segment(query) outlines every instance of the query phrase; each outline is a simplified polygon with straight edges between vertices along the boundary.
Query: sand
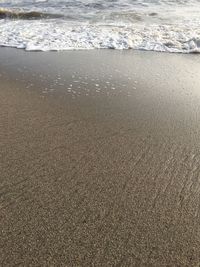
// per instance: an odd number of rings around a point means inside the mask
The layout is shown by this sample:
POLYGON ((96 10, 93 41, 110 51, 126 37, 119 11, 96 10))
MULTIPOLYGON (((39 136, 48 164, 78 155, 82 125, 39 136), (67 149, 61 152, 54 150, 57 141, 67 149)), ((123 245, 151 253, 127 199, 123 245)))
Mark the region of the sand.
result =
POLYGON ((199 80, 200 74, 200 58, 196 55, 181 55, 145 52, 123 51, 71 51, 56 53, 28 53, 21 50, 1 48, 0 53, 0 266, 182 266, 199 266, 200 262, 200 102, 199 80))

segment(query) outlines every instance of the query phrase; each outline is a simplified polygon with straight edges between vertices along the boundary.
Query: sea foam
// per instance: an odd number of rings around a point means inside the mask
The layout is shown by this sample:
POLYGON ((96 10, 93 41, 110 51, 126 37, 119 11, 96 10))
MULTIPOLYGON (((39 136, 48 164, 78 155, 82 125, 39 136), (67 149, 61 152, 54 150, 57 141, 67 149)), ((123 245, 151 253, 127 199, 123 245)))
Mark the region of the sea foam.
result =
POLYGON ((176 25, 159 25, 153 24, 148 26, 144 25, 123 26, 82 25, 69 25, 69 23, 64 21, 57 23, 52 20, 43 21, 45 20, 30 21, 12 20, 8 21, 0 20, 0 45, 13 47, 22 48, 28 51, 48 51, 91 49, 107 49, 133 49, 159 51, 165 52, 196 53, 200 52, 200 23, 196 21, 188 23, 176 25))
POLYGON ((101 0, 64 0, 2 0, 0 3, 0 46, 4 46, 20 48, 30 51, 72 50, 83 49, 133 49, 183 53, 200 53, 200 21, 199 17, 200 7, 200 0, 117 0, 113 1, 101 0))

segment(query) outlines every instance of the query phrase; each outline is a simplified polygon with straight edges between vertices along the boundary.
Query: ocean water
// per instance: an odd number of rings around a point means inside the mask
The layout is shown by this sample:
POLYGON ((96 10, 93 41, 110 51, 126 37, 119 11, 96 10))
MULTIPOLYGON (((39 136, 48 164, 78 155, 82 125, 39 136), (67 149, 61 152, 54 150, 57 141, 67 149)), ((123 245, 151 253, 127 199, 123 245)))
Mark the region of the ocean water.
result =
POLYGON ((200 0, 0 0, 0 46, 8 46, 33 51, 65 50, 74 49, 133 49, 183 53, 200 53, 200 0))

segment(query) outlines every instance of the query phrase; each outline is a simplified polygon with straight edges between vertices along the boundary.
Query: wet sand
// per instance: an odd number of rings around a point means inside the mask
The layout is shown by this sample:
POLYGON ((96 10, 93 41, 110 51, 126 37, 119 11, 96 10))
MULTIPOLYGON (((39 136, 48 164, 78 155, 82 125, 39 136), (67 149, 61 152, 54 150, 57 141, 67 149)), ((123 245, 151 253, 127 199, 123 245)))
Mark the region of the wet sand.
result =
POLYGON ((73 51, 58 53, 28 53, 21 50, 2 48, 0 54, 0 266, 182 266, 199 266, 200 262, 200 117, 200 58, 195 55, 179 55, 126 51, 73 51))

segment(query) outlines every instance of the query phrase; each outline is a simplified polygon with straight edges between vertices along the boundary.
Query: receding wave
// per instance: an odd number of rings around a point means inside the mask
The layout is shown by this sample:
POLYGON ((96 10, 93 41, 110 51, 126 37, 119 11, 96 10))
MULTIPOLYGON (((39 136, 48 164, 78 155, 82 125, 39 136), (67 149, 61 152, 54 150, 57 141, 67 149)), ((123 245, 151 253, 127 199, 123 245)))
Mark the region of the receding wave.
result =
POLYGON ((41 51, 77 49, 131 49, 148 50, 175 53, 200 53, 200 0, 111 0, 97 0, 99 1, 84 0, 0 0, 0 46, 7 46, 19 48, 31 51, 41 51))
POLYGON ((64 16, 60 14, 42 13, 44 12, 32 11, 27 12, 23 11, 19 11, 4 9, 0 9, 0 19, 14 19, 29 20, 46 19, 61 18, 64 16))
POLYGON ((148 50, 164 52, 187 53, 200 53, 200 23, 192 21, 192 22, 186 24, 168 25, 152 25, 146 26, 136 25, 128 27, 107 26, 95 25, 77 25, 64 21, 57 23, 53 20, 9 20, 5 22, 3 19, 0 23, 0 46, 7 46, 25 49, 25 50, 30 51, 70 50, 83 49, 131 49, 148 50))

